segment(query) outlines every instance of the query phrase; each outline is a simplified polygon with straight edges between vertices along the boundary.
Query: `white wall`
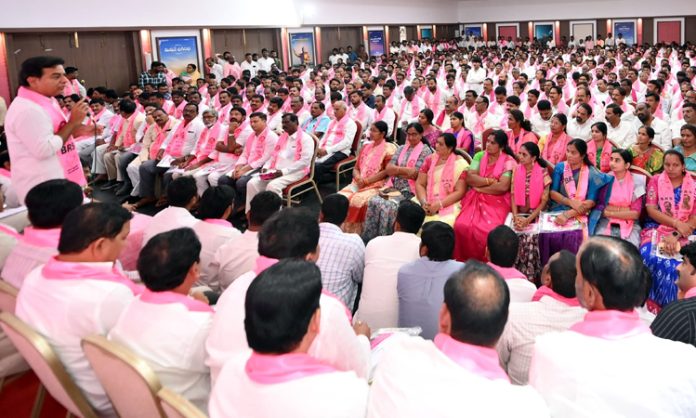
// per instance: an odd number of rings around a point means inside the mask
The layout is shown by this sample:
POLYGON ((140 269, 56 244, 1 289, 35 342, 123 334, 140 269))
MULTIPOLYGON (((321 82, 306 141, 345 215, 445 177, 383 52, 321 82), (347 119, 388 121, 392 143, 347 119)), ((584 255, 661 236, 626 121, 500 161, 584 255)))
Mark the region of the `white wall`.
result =
POLYGON ((497 0, 493 1, 469 0, 459 2, 458 13, 459 22, 471 23, 519 21, 580 19, 593 18, 651 17, 656 16, 687 16, 696 14, 696 0, 672 0, 662 1, 632 0, 586 0, 582 1, 574 0, 567 1, 541 0, 497 0))
POLYGON ((458 6, 456 0, 303 0, 207 0, 198 2, 187 0, 152 1, 144 0, 112 0, 106 1, 84 0, 69 0, 62 5, 48 0, 20 0, 12 2, 11 6, 2 8, 0 15, 0 29, 83 28, 134 28, 183 27, 296 27, 304 25, 347 25, 456 23, 458 6))

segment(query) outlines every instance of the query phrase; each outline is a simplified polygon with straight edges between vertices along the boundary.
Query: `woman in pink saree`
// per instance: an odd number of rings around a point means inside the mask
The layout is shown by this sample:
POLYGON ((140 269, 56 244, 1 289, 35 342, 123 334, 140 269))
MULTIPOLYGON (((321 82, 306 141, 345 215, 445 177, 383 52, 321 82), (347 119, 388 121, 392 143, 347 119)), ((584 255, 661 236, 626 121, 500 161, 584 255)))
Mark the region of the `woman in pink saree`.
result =
POLYGON ((471 259, 486 261, 485 250, 488 233, 495 227, 503 224, 511 208, 510 193, 511 177, 513 169, 516 163, 513 153, 508 144, 508 136, 503 130, 496 130, 487 135, 486 150, 476 154, 469 168, 466 180, 469 190, 463 199, 461 211, 454 225, 455 235, 455 243, 454 258, 460 261, 465 261, 471 259))

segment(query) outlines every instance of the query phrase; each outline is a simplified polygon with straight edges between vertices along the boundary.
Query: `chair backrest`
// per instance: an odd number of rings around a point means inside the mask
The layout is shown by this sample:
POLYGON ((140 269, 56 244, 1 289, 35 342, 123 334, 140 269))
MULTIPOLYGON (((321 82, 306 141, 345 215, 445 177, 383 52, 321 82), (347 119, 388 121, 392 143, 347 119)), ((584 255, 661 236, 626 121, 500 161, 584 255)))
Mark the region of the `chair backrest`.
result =
POLYGON ((615 142, 608 138, 606 140, 610 143, 613 149, 621 149, 621 147, 615 142))
POLYGON ((158 396, 160 401, 161 407, 167 418, 206 418, 206 415, 193 404, 189 401, 177 393, 165 387, 158 392, 158 396))
POLYGON ((472 160, 472 158, 470 154, 463 149, 458 149, 458 150, 462 155, 462 156, 467 163, 471 164, 472 160))
POLYGON ((0 312, 8 312, 14 314, 15 310, 17 296, 19 290, 4 280, 0 279, 0 312))
POLYGON ((360 139, 362 134, 363 128, 360 122, 356 121, 354 121, 357 127, 355 137, 354 135, 353 141, 351 147, 351 154, 353 155, 357 155, 357 151, 360 144, 360 139))
POLYGON ((20 319, 9 312, 1 312, 0 317, 0 326, 33 370, 52 397, 74 415, 86 418, 96 418, 97 414, 90 405, 85 397, 69 375, 47 340, 20 319))
POLYGON ((317 136, 313 134, 310 134, 313 140, 314 147, 314 151, 310 164, 310 169, 308 174, 309 178, 314 178, 315 164, 315 162, 317 155, 319 140, 317 136))
POLYGON ((90 336, 82 340, 82 348, 89 362, 111 401, 116 411, 121 417, 138 418, 164 417, 157 394, 162 387, 155 373, 145 361, 123 346, 108 340, 102 336, 90 336))
POLYGON ((629 169, 630 172, 633 173, 645 176, 646 178, 646 183, 654 176, 651 174, 646 170, 640 167, 631 165, 629 169))

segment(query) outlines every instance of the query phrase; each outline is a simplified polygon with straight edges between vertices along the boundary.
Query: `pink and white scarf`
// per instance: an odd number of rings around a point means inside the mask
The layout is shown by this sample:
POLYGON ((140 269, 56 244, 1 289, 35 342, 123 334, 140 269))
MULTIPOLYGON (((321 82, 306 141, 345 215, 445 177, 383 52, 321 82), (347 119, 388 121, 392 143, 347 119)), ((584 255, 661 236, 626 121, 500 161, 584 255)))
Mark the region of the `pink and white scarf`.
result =
MULTIPOLYGON (((440 201, 448 196, 453 190, 458 179, 455 175, 455 164, 458 157, 453 151, 447 159, 441 173, 437 197, 440 201)), ((435 173, 439 160, 439 154, 433 154, 429 157, 431 160, 427 175, 427 199, 430 204, 435 201, 435 190, 436 184, 435 177, 435 173)), ((443 207, 439 210, 439 214, 445 216, 451 214, 454 210, 454 203, 446 207, 443 207)))
POLYGON ((515 172, 513 181, 515 194, 515 205, 522 207, 527 206, 527 196, 529 200, 529 209, 535 209, 539 206, 544 189, 544 182, 543 169, 539 164, 535 162, 532 167, 531 174, 529 181, 529 196, 526 195, 526 185, 528 173, 526 169, 522 164, 518 164, 517 168, 515 172))
MULTIPOLYGON (((616 178, 613 183, 609 204, 618 207, 629 208, 633 200, 634 188, 634 183, 632 175, 629 171, 626 173, 623 180, 623 184, 617 179, 614 172, 609 174, 616 178)), ((613 218, 609 217, 605 234, 610 235, 611 231, 611 224, 618 224, 620 228, 621 238, 625 239, 628 238, 631 233, 634 224, 634 220, 613 218)))

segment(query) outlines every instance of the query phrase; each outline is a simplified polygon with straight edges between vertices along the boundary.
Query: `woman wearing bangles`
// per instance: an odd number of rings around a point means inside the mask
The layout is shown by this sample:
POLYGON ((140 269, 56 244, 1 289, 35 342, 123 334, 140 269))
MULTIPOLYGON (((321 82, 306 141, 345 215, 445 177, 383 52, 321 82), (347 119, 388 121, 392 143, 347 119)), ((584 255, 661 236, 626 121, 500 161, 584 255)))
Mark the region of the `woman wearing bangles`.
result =
POLYGON ((696 181, 686 170, 684 155, 674 150, 669 150, 664 153, 664 171, 659 175, 653 176, 647 187, 646 209, 650 219, 646 221, 641 236, 641 245, 640 250, 645 264, 651 272, 653 279, 647 306, 654 312, 669 303, 677 299, 677 287, 674 280, 678 277, 677 266, 682 262, 671 257, 679 253, 680 247, 688 242, 688 237, 692 235, 696 226, 696 181), (658 248, 660 253, 668 257, 658 256, 658 248))

